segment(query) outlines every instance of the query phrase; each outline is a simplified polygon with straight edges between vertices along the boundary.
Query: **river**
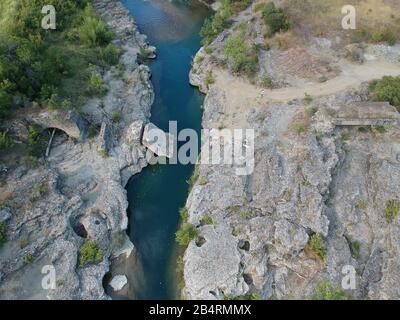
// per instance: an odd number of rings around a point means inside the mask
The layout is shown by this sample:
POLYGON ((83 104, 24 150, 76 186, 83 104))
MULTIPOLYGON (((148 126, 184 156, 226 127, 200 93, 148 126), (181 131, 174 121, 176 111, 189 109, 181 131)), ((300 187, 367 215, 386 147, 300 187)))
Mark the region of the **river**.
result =
MULTIPOLYGON (((151 165, 131 179, 127 186, 129 206, 128 212, 129 220, 129 228, 128 233, 138 252, 137 260, 130 277, 130 292, 129 297, 137 299, 177 299, 177 290, 176 263, 178 251, 175 241, 175 233, 179 224, 179 209, 184 206, 188 193, 187 181, 193 172, 193 165, 151 165)), ((131 13, 141 33, 146 34, 150 44, 157 47, 157 59, 150 63, 155 94, 155 100, 152 110, 151 121, 167 132, 169 120, 177 120, 178 129, 191 128, 199 132, 201 127, 203 97, 196 88, 190 86, 188 77, 192 59, 200 47, 199 31, 209 12, 205 7, 196 1, 138 0, 123 0, 122 2, 131 13)))

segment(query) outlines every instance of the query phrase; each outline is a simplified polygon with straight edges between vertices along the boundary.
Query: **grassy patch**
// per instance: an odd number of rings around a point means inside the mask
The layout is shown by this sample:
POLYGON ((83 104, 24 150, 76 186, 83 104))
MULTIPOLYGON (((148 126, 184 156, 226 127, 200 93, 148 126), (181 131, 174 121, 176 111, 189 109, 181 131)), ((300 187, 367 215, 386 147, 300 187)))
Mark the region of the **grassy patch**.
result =
POLYGON ((359 199, 356 204, 356 208, 362 210, 366 210, 368 208, 368 204, 365 200, 361 199, 359 199))
POLYGON ((0 246, 6 242, 7 242, 6 226, 5 222, 0 222, 0 246))
POLYGON ((98 263, 102 261, 103 259, 103 254, 102 250, 101 250, 98 242, 94 240, 90 240, 82 245, 79 250, 79 265, 80 267, 84 267, 89 264, 94 263, 98 263))
POLYGON ((372 90, 373 94, 373 101, 379 101, 388 102, 392 105, 396 107, 400 113, 400 77, 395 77, 387 76, 382 78, 382 79, 378 81, 374 81, 370 86, 372 90))
POLYGON ((323 282, 318 283, 315 289, 315 291, 312 297, 312 299, 317 300, 349 300, 350 298, 348 294, 337 286, 332 284, 327 281, 323 281, 323 282))
POLYGON ((311 236, 309 241, 305 248, 305 251, 321 261, 325 261, 327 255, 327 251, 325 242, 321 235, 319 234, 315 234, 311 236))
POLYGON ((258 67, 258 59, 257 55, 251 47, 247 45, 243 36, 244 35, 235 36, 231 35, 227 40, 224 49, 224 55, 228 60, 230 65, 233 72, 238 73, 243 73, 249 76, 254 74, 258 67))
POLYGON ((24 258, 24 263, 27 264, 31 264, 34 260, 34 256, 31 254, 27 254, 24 258))
POLYGON ((386 209, 385 214, 386 212, 386 218, 388 222, 392 222, 399 214, 400 210, 400 202, 399 200, 391 199, 392 200, 388 200, 386 204, 386 209))
POLYGON ((214 221, 209 215, 205 215, 201 220, 201 224, 204 225, 214 225, 215 223, 214 221))
POLYGON ((348 243, 352 256, 357 259, 360 257, 360 247, 361 247, 360 243, 356 240, 355 240, 348 236, 345 237, 348 243))
POLYGON ((262 298, 259 294, 255 293, 251 293, 251 294, 235 296, 231 295, 224 295, 224 300, 229 300, 233 301, 238 300, 262 300, 262 298))
POLYGON ((180 214, 180 216, 181 222, 186 223, 188 221, 189 215, 188 210, 185 206, 184 208, 181 208, 179 212, 180 214))
POLYGON ((197 229, 194 225, 187 223, 183 223, 180 228, 176 233, 176 240, 179 245, 183 246, 187 246, 191 241, 197 237, 199 233, 197 229))

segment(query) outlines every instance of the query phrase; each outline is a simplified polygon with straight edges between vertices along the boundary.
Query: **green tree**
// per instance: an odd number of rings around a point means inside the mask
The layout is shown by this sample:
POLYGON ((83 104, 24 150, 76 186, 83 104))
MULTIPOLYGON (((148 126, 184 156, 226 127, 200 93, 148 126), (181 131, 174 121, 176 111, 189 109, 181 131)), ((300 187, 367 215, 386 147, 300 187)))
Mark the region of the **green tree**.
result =
POLYGON ((265 23, 269 28, 269 35, 271 36, 280 31, 285 31, 289 29, 290 27, 289 19, 283 11, 282 9, 276 7, 274 3, 272 2, 266 4, 262 12, 262 15, 265 23))

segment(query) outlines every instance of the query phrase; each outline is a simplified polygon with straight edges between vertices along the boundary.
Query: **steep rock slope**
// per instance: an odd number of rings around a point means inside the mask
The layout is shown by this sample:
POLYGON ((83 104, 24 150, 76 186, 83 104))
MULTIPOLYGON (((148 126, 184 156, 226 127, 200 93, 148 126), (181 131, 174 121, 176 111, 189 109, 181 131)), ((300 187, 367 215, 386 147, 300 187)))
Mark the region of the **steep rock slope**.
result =
MULTIPOLYGON (((125 233, 128 223, 126 212, 128 204, 124 187, 128 179, 147 165, 145 148, 140 143, 141 129, 148 120, 154 96, 148 67, 140 64, 138 57, 140 51, 154 52, 154 48, 148 46, 145 36, 139 33, 130 15, 117 0, 95 0, 92 5, 116 35, 115 44, 123 49, 119 70, 114 66, 102 76, 109 90, 104 98, 91 100, 83 107, 85 122, 102 128, 97 137, 79 142, 66 136, 57 136, 50 154, 45 163, 34 169, 19 167, 15 170, 2 173, 1 198, 2 204, 0 218, 7 228, 7 242, 1 247, 0 278, 0 297, 4 299, 106 299, 102 281, 109 268, 110 258, 121 253, 130 254, 133 247, 125 233), (97 263, 80 266, 79 247, 89 241, 97 241, 101 253, 97 263), (44 290, 41 282, 49 269, 42 269, 47 265, 53 266, 56 274, 56 289, 44 290), (115 113, 121 114, 120 121, 112 121, 115 113)), ((43 122, 44 128, 58 128, 68 133, 71 126, 63 122, 61 127, 57 125, 57 114, 46 114, 49 119, 43 122)))
MULTIPOLYGON (((187 202, 189 221, 199 229, 199 238, 189 244, 184 257, 184 282, 183 296, 190 299, 219 299, 241 297, 255 293, 266 299, 307 299, 313 297, 321 285, 341 292, 344 267, 349 266, 355 270, 356 288, 340 294, 344 297, 380 299, 399 298, 399 216, 392 220, 387 218, 387 210, 393 200, 398 202, 400 166, 400 133, 398 125, 385 128, 335 126, 331 116, 337 106, 350 106, 357 102, 367 103, 370 98, 367 85, 361 82, 384 76, 378 67, 367 63, 360 66, 342 59, 342 50, 335 49, 330 39, 312 38, 301 49, 312 53, 316 45, 320 46, 336 73, 323 80, 310 81, 302 72, 292 79, 275 65, 277 89, 264 89, 242 77, 234 76, 223 67, 223 48, 229 35, 245 23, 251 32, 258 33, 252 6, 236 17, 232 26, 217 37, 207 48, 201 49, 194 61, 190 81, 207 94, 204 106, 203 128, 251 128, 255 130, 255 170, 250 176, 237 176, 233 165, 199 165, 198 182, 194 185, 187 202), (349 70, 360 67, 360 77, 343 86, 335 87, 334 82, 342 83, 349 70), (212 224, 204 224, 204 216, 213 220, 212 224), (303 95, 314 87, 313 97, 303 95)), ((387 74, 400 75, 399 61, 390 57, 399 55, 399 46, 390 47, 379 45, 365 48, 367 58, 388 65, 387 74)), ((259 57, 261 73, 265 62, 262 55, 290 55, 290 51, 273 49, 267 53, 261 50, 259 57)), ((295 61, 288 64, 293 71, 295 61)))

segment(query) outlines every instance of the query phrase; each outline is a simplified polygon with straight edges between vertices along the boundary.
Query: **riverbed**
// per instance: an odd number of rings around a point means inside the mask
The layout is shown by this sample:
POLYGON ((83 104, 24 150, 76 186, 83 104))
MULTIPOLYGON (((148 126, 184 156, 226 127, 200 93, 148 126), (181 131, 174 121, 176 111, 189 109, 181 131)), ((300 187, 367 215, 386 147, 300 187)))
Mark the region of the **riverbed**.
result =
MULTIPOLYGON (((178 297, 178 280, 175 272, 178 250, 175 241, 175 233, 179 224, 179 209, 184 206, 188 193, 188 181, 194 169, 192 165, 171 165, 149 166, 130 180, 127 186, 129 206, 128 212, 129 222, 128 234, 137 251, 135 262, 128 274, 130 287, 129 298, 140 299, 174 299, 178 297)), ((178 129, 190 128, 200 132, 201 126, 203 96, 189 84, 189 74, 192 58, 201 46, 199 32, 204 20, 210 11, 197 1, 135 0, 122 0, 123 4, 131 13, 141 33, 146 34, 150 44, 157 47, 157 59, 150 63, 155 94, 155 100, 152 110, 151 122, 168 132, 169 121, 177 121, 178 129)))

